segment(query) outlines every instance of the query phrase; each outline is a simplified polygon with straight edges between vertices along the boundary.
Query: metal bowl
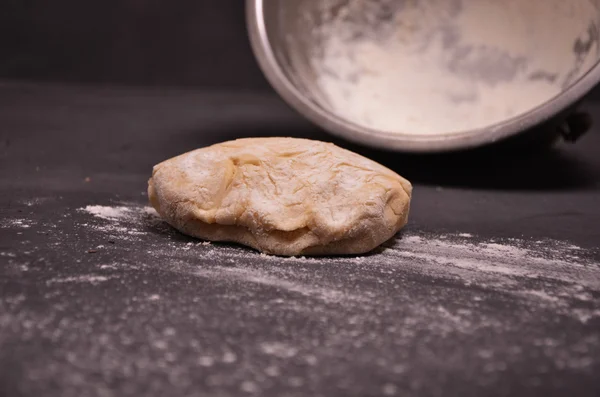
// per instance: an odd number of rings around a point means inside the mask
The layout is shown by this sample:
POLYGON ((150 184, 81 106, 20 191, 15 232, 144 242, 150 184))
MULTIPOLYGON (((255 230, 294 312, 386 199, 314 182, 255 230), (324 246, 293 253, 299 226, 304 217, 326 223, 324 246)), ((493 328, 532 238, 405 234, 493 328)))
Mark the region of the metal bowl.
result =
POLYGON ((478 147, 513 137, 564 114, 600 81, 600 0, 292 0, 247 0, 247 23, 254 53, 264 73, 277 92, 294 108, 310 120, 333 134, 364 145, 392 150, 411 152, 440 152, 478 147))

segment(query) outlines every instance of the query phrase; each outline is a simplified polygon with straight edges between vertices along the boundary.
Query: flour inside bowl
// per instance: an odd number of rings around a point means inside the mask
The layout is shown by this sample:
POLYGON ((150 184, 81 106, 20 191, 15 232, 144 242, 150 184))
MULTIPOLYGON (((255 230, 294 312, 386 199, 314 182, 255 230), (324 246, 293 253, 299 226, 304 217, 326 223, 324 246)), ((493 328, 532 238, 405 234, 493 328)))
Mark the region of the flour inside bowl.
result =
POLYGON ((323 0, 307 8, 305 16, 314 36, 309 63, 325 106, 341 117, 362 126, 393 133, 414 134, 450 134, 493 125, 524 113, 555 97, 593 67, 598 59, 598 32, 599 10, 591 0, 432 0, 410 1, 389 0, 367 1, 323 0))

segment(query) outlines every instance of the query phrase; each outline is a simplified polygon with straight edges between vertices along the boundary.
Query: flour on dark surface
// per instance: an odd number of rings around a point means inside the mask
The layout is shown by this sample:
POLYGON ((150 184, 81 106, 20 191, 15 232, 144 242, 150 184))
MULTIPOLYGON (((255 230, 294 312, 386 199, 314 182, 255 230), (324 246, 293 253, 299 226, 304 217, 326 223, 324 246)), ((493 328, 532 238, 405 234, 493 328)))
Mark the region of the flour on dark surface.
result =
POLYGON ((525 390, 562 390, 574 377, 593 388, 600 365, 600 269, 598 253, 557 240, 486 239, 467 233, 441 234, 412 228, 367 256, 321 258, 268 256, 240 246, 195 240, 179 234, 162 221, 152 209, 140 204, 115 201, 85 207, 58 200, 23 205, 23 210, 2 224, 4 233, 24 232, 1 250, 4 294, 0 300, 0 343, 1 363, 23 362, 13 375, 28 393, 59 385, 64 395, 89 395, 162 394, 172 385, 183 395, 273 395, 275 390, 287 390, 289 396, 440 395, 465 391, 509 396, 511 379, 517 379, 525 390), (48 205, 47 216, 34 222, 31 214, 48 205), (32 347, 39 343, 50 346, 44 355, 32 347), (132 385, 122 381, 131 377, 145 380, 132 385), (54 232, 59 221, 62 233, 54 232))

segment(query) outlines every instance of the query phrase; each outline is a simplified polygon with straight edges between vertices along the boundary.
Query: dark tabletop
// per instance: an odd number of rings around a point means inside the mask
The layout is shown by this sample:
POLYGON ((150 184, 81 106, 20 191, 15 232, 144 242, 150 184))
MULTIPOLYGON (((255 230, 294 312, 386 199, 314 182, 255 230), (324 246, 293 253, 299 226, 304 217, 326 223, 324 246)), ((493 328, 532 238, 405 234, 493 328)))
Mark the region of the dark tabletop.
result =
MULTIPOLYGON (((558 149, 532 152, 416 157, 359 148, 326 135, 292 112, 275 95, 244 92, 76 87, 3 82, 0 89, 0 396, 53 396, 194 395, 325 396, 600 396, 600 132, 597 128, 575 145, 560 144, 558 149), (176 233, 154 216, 147 207, 146 184, 153 165, 176 154, 221 141, 248 136, 299 136, 333 141, 382 162, 413 181, 415 187, 410 222, 403 234, 370 256, 315 259, 267 257, 240 246, 202 243, 176 233), (102 219, 94 208, 118 208, 125 217, 102 219)), ((597 118, 600 104, 588 103, 586 108, 597 118)))

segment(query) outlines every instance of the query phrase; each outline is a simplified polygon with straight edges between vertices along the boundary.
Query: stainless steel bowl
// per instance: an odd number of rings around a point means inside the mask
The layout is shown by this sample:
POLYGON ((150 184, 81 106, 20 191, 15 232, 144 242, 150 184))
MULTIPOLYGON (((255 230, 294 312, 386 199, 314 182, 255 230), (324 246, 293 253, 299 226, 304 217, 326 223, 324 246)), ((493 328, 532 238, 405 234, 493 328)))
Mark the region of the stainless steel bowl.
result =
MULTIPOLYGON (((277 92, 297 111, 330 133, 364 145, 406 152, 439 152, 478 147, 512 137, 565 113, 600 81, 600 0, 592 0, 406 0, 247 0, 247 23, 253 50, 264 73, 277 92), (393 97, 384 98, 382 105, 397 104, 398 116, 420 119, 426 125, 416 134, 407 123, 404 128, 393 129, 393 122, 384 128, 375 122, 370 124, 356 117, 362 106, 370 107, 369 99, 356 102, 354 97, 368 91, 377 98, 377 88, 385 89, 387 74, 377 81, 380 86, 363 85, 362 91, 353 88, 352 81, 362 79, 353 72, 370 68, 371 56, 358 57, 352 53, 361 69, 338 70, 334 65, 320 66, 315 62, 334 51, 352 51, 366 42, 381 56, 388 54, 383 45, 393 45, 389 51, 394 57, 379 63, 389 68, 390 60, 417 59, 423 67, 406 64, 400 72, 389 74, 398 88, 393 97), (471 90, 472 97, 459 99, 454 93, 436 89, 435 79, 443 73, 471 90), (508 107, 517 102, 524 102, 506 112, 488 119, 482 116, 486 100, 508 107), (324 77, 346 78, 347 92, 342 96, 325 90, 324 77), (438 42, 434 56, 418 58, 425 47, 430 48, 438 42), (459 110, 478 119, 477 123, 455 116, 459 110), (445 122, 441 114, 454 123, 454 130, 444 130, 445 122), (491 42, 500 38, 510 40, 510 48, 491 42), (424 106, 430 98, 438 104, 431 108, 424 106), (332 37, 343 37, 344 43, 328 41, 332 37), (432 95, 449 97, 448 104, 432 95), (352 105, 352 112, 344 108, 345 103, 352 105), (521 101, 521 96, 528 96, 528 101, 521 101), (497 97, 492 96, 497 91, 503 93, 497 97), (422 70, 432 70, 429 75, 422 70)), ((379 60, 373 58, 374 68, 379 60)))

